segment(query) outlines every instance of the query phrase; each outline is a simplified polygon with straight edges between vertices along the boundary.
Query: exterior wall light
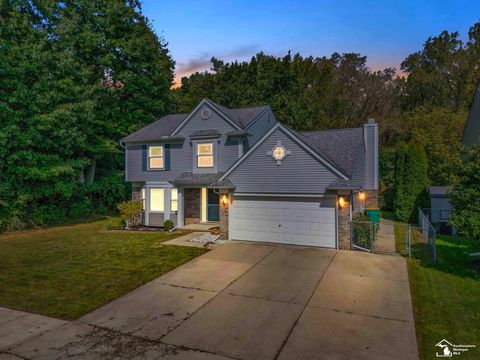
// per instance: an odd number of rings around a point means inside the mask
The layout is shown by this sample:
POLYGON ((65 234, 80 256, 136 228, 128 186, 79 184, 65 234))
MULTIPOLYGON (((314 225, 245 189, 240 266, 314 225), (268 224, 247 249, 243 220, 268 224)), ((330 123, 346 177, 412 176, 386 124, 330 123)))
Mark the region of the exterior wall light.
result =
POLYGON ((345 200, 343 196, 340 196, 338 201, 340 209, 342 209, 345 205, 345 200))
POLYGON ((222 204, 225 206, 229 205, 228 204, 228 195, 226 194, 225 193, 222 197, 222 204))
POLYGON ((359 193, 358 197, 360 201, 365 201, 366 199, 366 193, 363 191, 359 192, 359 193))

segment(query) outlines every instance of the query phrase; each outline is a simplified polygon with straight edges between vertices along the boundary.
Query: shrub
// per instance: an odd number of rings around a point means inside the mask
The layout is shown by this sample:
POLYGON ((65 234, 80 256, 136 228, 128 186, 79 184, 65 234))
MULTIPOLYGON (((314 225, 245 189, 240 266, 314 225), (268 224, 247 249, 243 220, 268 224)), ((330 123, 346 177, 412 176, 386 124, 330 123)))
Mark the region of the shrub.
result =
POLYGON ((132 226, 136 226, 140 225, 142 212, 143 212, 143 205, 142 201, 129 200, 131 201, 126 201, 121 203, 117 205, 117 209, 120 211, 120 217, 124 220, 126 225, 125 227, 128 228, 131 223, 132 226))
POLYGON ((417 207, 424 205, 426 198, 428 182, 428 160, 424 148, 420 145, 413 142, 409 144, 408 149, 405 156, 403 146, 399 146, 398 159, 399 163, 396 167, 395 213, 397 218, 405 222, 411 221, 415 219, 417 211, 417 207), (406 157, 402 168, 402 157, 406 157))
POLYGON ((164 230, 166 231, 170 231, 172 228, 173 230, 174 224, 172 220, 166 220, 164 223, 164 230))
POLYGON ((459 178, 451 193, 451 201, 453 209, 450 220, 452 225, 456 227, 460 233, 475 239, 480 239, 480 150, 480 146, 474 146, 466 151, 465 149, 461 165, 458 171, 459 178))
POLYGON ((357 245, 368 249, 370 242, 370 234, 371 228, 370 221, 368 217, 362 213, 358 213, 353 216, 353 224, 352 228, 354 237, 354 243, 357 245))

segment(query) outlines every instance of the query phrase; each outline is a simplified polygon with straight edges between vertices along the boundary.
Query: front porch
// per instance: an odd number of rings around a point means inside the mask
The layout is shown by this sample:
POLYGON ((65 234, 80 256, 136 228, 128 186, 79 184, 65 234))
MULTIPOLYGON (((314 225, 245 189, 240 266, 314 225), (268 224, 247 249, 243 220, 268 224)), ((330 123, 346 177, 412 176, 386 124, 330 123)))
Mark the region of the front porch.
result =
POLYGON ((194 223, 178 227, 178 230, 195 231, 205 232, 209 232, 213 227, 218 227, 220 226, 220 222, 209 222, 204 224, 198 223, 199 224, 194 223))

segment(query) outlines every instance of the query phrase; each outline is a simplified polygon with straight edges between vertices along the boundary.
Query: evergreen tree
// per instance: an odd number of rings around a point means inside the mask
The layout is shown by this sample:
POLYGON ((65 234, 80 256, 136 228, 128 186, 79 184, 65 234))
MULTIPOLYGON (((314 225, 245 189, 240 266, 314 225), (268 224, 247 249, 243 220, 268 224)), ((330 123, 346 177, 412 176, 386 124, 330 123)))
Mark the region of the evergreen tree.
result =
POLYGON ((426 194, 428 183, 428 161, 425 151, 421 145, 413 142, 409 144, 405 159, 405 163, 403 171, 403 178, 400 182, 397 195, 397 199, 395 212, 397 217, 403 221, 415 221, 418 207, 424 205, 426 198, 426 194))
POLYGON ((480 146, 473 146, 472 148, 464 150, 464 154, 461 165, 458 169, 459 180, 454 187, 451 193, 451 201, 453 209, 450 220, 453 226, 457 228, 460 233, 478 240, 480 239, 480 150, 480 146))
POLYGON ((394 176, 394 204, 395 214, 397 218, 402 219, 405 217, 401 210, 404 202, 404 198, 406 191, 405 179, 406 169, 406 159, 407 155, 408 147, 404 141, 398 143, 396 147, 395 161, 394 176))

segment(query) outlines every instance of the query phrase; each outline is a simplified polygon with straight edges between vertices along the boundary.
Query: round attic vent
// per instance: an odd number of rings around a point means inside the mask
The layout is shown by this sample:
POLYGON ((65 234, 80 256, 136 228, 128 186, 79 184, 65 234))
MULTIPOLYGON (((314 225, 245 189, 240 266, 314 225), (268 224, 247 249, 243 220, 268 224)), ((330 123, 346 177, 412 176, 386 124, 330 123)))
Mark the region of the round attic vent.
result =
POLYGON ((209 118, 211 114, 209 109, 207 108, 203 108, 205 109, 202 109, 201 113, 201 117, 204 119, 208 119, 209 118))

